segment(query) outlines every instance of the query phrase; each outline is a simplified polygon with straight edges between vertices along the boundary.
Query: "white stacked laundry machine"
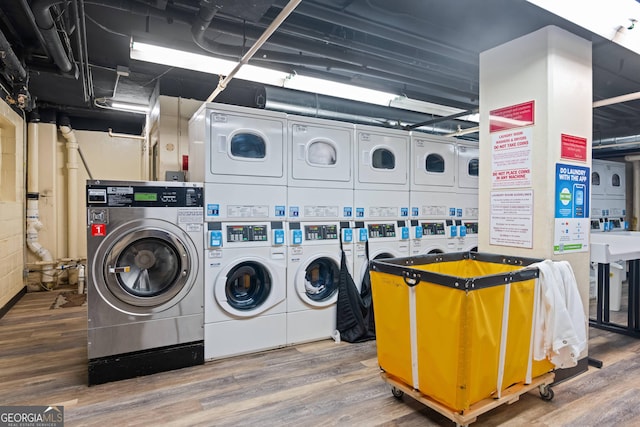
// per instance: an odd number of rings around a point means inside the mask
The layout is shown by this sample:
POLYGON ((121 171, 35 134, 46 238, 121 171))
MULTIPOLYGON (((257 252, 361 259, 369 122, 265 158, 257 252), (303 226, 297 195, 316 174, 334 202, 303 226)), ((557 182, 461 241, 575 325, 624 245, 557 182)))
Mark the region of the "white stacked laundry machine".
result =
POLYGON ((622 231, 628 229, 626 217, 626 180, 625 163, 605 160, 594 159, 592 163, 591 186, 591 228, 592 232, 604 231, 622 231))
POLYGON ((478 251, 478 216, 479 202, 478 198, 479 190, 479 148, 477 143, 456 140, 456 166, 457 172, 456 187, 459 203, 462 209, 462 227, 459 231, 464 230, 465 236, 461 236, 463 242, 462 247, 463 251, 478 251))
POLYGON ((205 220, 207 224, 204 239, 205 249, 204 294, 205 310, 204 323, 206 360, 279 347, 286 345, 286 274, 287 262, 285 238, 287 183, 287 137, 286 114, 214 103, 205 104, 194 114, 189 124, 190 153, 189 180, 204 181, 205 220))
POLYGON ((453 252, 463 250, 463 239, 460 235, 466 233, 462 224, 463 210, 460 198, 457 194, 456 177, 456 139, 427 134, 419 132, 411 132, 411 171, 410 190, 411 214, 422 228, 422 236, 413 235, 411 246, 413 255, 436 253, 453 252))
POLYGON ((353 265, 352 235, 351 222, 353 218, 353 156, 354 124, 289 115, 287 119, 288 137, 288 177, 287 198, 289 206, 288 213, 287 313, 287 344, 292 344, 329 338, 336 329, 336 308, 341 260, 341 238, 349 268, 353 265))
POLYGON ((355 216, 355 244, 353 277, 357 285, 360 285, 365 274, 369 260, 387 257, 405 257, 410 255, 409 181, 409 147, 410 137, 408 132, 362 125, 356 125, 354 168, 355 168, 354 194, 355 216))

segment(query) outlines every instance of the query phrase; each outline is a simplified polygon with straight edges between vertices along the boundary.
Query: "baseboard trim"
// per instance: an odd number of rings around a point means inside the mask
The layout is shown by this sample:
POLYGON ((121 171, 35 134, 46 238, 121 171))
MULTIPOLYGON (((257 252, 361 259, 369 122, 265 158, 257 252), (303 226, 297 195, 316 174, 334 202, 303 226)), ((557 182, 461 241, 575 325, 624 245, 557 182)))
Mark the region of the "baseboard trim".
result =
POLYGON ((0 319, 2 319, 7 312, 27 293, 27 288, 25 285, 16 295, 1 308, 0 309, 0 319))

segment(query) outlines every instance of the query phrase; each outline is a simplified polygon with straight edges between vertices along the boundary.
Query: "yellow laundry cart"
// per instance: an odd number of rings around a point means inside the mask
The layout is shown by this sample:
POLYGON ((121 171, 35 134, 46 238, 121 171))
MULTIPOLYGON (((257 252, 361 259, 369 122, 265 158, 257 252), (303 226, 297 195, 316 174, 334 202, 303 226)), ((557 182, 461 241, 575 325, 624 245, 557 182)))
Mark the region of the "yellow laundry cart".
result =
POLYGON ((526 267, 540 260, 471 252, 462 252, 370 261, 370 270, 375 318, 378 360, 383 378, 393 385, 394 396, 398 397, 407 392, 460 424, 467 424, 475 420, 476 415, 503 402, 513 401, 521 393, 539 387, 541 396, 550 401, 553 391, 547 386, 553 381, 552 364, 549 360, 532 361, 532 330, 535 299, 534 294, 539 270, 526 267))

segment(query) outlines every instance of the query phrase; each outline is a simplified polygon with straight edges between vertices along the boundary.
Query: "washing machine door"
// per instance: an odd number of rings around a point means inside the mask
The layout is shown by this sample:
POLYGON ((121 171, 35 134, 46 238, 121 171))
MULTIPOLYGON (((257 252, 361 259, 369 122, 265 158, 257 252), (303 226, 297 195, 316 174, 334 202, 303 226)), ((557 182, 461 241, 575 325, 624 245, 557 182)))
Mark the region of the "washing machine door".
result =
POLYGON ((168 309, 180 301, 192 287, 197 275, 198 262, 196 248, 187 234, 181 229, 173 224, 161 220, 144 219, 132 221, 120 227, 106 238, 99 250, 92 267, 96 278, 94 285, 96 289, 105 300, 115 308, 128 314, 149 315, 168 309))
POLYGON ((335 303, 337 300, 339 282, 340 266, 339 261, 333 257, 327 256, 318 256, 301 266, 296 277, 296 290, 300 298, 306 303, 315 307, 325 307, 335 303))
POLYGON ((276 287, 280 285, 284 279, 272 268, 266 263, 261 260, 248 258, 239 260, 228 267, 220 276, 215 285, 215 298, 224 311, 237 317, 252 317, 267 310, 284 299, 284 296, 280 297, 276 291, 276 287))

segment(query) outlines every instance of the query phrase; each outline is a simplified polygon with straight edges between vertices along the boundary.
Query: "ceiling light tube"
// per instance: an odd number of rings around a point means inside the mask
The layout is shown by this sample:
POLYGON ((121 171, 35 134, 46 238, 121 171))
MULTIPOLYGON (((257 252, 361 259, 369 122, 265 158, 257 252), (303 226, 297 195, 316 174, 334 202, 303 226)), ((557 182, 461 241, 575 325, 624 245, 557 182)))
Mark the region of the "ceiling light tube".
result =
POLYGON ((127 111, 137 113, 142 113, 146 114, 149 110, 149 107, 145 105, 133 104, 122 102, 111 102, 110 107, 113 109, 127 111))
POLYGON ((285 88, 303 91, 352 100, 380 105, 389 106, 390 101, 398 96, 397 95, 380 91, 370 89, 326 80, 312 77, 298 75, 296 74, 285 80, 284 85, 285 88))

